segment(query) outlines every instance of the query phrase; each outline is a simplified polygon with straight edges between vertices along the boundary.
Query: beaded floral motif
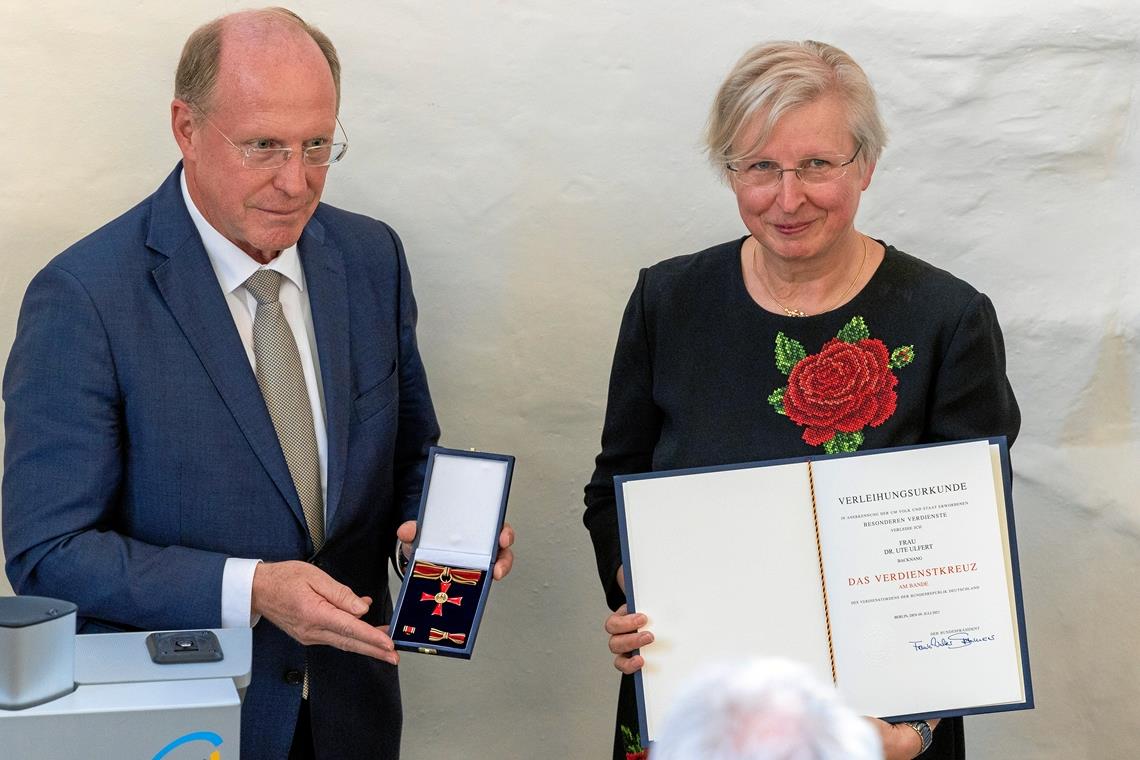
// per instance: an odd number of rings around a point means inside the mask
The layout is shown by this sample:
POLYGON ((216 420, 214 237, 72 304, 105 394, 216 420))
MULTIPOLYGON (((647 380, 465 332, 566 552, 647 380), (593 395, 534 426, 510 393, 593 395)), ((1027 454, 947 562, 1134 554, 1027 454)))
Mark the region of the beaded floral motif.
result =
POLYGON ((787 384, 771 393, 767 399, 777 412, 804 428, 802 439, 811 446, 823 446, 825 453, 850 452, 858 450, 864 441, 864 427, 879 427, 896 411, 897 397, 895 390, 898 380, 893 371, 909 365, 915 358, 914 345, 901 346, 890 352, 881 340, 872 338, 863 317, 855 316, 815 354, 808 355, 803 345, 781 332, 777 333, 775 344, 776 367, 789 378, 787 384))
POLYGON ((648 756, 648 750, 642 746, 639 733, 635 732, 625 725, 621 725, 621 730, 626 760, 647 760, 648 756))

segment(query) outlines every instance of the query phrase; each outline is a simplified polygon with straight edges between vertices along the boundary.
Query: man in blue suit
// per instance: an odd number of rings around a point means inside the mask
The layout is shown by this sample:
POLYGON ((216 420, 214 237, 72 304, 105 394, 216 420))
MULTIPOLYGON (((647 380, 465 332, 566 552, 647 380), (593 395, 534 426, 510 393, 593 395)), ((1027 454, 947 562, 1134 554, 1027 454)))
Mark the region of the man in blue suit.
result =
MULTIPOLYGON (((288 11, 271 9, 224 16, 194 32, 179 63, 171 118, 183 161, 151 197, 57 256, 28 287, 4 380, 6 420, 3 526, 8 575, 18 592, 70 599, 80 606, 81 632, 254 626, 253 678, 243 703, 242 758, 396 758, 399 753, 401 714, 394 647, 384 625, 390 616, 386 558, 397 539, 412 541, 427 451, 440 435, 415 337, 416 308, 402 245, 388 225, 319 203, 327 173, 348 147, 336 139, 340 65, 329 39, 288 11), (279 350, 286 370, 271 370, 268 354, 279 350), (272 293, 253 286, 269 279, 272 293)), ((506 528, 494 576, 510 572, 512 532, 506 528)))

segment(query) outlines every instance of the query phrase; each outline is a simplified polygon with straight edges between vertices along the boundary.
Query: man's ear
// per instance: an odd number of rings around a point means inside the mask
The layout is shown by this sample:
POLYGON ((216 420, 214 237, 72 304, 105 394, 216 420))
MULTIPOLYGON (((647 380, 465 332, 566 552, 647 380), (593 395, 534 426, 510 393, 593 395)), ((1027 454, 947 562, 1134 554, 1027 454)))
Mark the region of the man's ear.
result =
POLYGON ((194 162, 196 154, 193 138, 197 128, 194 117, 194 112, 191 106, 183 101, 176 98, 171 102, 171 127, 175 139, 183 156, 184 162, 194 162))

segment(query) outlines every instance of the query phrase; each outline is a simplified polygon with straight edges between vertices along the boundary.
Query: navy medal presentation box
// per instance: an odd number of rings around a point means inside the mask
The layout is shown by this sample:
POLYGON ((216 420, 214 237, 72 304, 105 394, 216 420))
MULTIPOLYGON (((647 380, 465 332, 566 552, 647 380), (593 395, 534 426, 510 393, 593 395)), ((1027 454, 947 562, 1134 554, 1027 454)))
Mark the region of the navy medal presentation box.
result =
POLYGON ((498 551, 498 538, 503 526, 514 462, 514 456, 432 447, 430 452, 418 519, 417 536, 396 605, 389 632, 397 649, 470 659, 491 583, 491 570, 498 551))

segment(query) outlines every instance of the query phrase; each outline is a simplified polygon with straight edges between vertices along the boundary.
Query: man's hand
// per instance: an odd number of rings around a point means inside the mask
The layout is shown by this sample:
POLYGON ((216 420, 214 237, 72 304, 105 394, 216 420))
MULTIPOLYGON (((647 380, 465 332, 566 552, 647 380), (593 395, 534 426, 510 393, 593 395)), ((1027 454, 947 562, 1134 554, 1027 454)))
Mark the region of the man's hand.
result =
MULTIPOLYGON (((509 574, 513 566, 514 556, 511 548, 515 540, 515 532, 509 523, 505 523, 499 537, 499 547, 497 557, 491 573, 495 580, 501 580, 509 574)), ((417 530, 416 521, 408 521, 401 524, 397 530, 397 537, 401 543, 400 551, 406 559, 410 556, 412 543, 414 542, 417 530)))
POLYGON ((627 605, 623 604, 613 613, 607 617, 604 627, 609 636, 609 647, 614 656, 614 667, 623 673, 629 675, 640 669, 644 664, 644 659, 633 651, 654 641, 652 632, 640 630, 649 621, 643 613, 628 614, 627 605))
POLYGON ((356 596, 350 588, 338 582, 317 567, 301 561, 285 561, 274 563, 259 563, 254 572, 251 611, 266 618, 300 643, 308 645, 322 644, 371 657, 395 665, 399 663, 399 656, 387 632, 387 626, 374 627, 359 619, 370 608, 372 598, 356 596))

